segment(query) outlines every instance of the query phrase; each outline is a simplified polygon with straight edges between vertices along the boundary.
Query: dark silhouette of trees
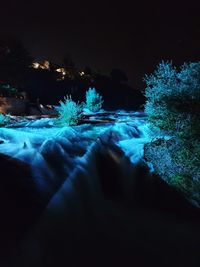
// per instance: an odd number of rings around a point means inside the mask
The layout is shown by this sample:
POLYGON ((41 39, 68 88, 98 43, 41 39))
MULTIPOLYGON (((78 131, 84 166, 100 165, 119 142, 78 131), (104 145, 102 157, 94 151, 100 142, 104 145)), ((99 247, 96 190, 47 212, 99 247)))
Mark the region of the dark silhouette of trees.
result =
POLYGON ((99 94, 103 96, 104 102, 104 108, 109 110, 109 109, 113 110, 122 108, 123 109, 131 110, 142 109, 142 105, 144 104, 145 100, 144 96, 143 95, 140 90, 135 90, 129 85, 120 81, 116 79, 114 80, 109 76, 98 73, 94 77, 93 87, 95 87, 99 93, 99 94))
POLYGON ((75 64, 73 60, 72 61, 72 57, 68 54, 67 53, 64 57, 63 62, 65 68, 68 69, 74 69, 75 68, 75 64))
POLYGON ((17 88, 22 88, 26 85, 26 80, 30 65, 32 64, 32 58, 28 52, 24 47, 20 41, 14 38, 10 37, 3 37, 1 38, 0 39, 0 80, 1 82, 9 84, 17 88))
POLYGON ((116 68, 112 69, 112 70, 110 74, 112 81, 119 83, 125 82, 129 81, 128 80, 127 76, 121 69, 116 68))
POLYGON ((93 72, 91 68, 87 66, 86 66, 83 71, 85 75, 89 75, 89 76, 93 75, 93 72))
POLYGON ((41 103, 48 104, 57 104, 65 95, 70 94, 75 101, 85 101, 85 92, 90 87, 95 87, 105 100, 104 105, 105 109, 114 109, 118 108, 131 109, 137 109, 144 102, 144 98, 140 92, 135 90, 126 83, 128 80, 126 74, 121 70, 116 68, 111 71, 110 76, 95 71, 87 66, 81 70, 77 68, 74 62, 69 54, 64 57, 62 66, 54 63, 55 62, 50 62, 48 68, 33 68, 33 59, 20 41, 10 37, 2 37, 0 40, 0 85, 9 85, 9 88, 15 88, 19 91, 25 91, 28 95, 31 101, 35 102, 39 100, 41 103))
POLYGON ((78 75, 77 74, 76 66, 75 65, 74 61, 73 61, 71 56, 69 54, 65 55, 65 56, 63 60, 64 67, 66 72, 66 78, 71 79, 71 80, 76 79, 78 75))

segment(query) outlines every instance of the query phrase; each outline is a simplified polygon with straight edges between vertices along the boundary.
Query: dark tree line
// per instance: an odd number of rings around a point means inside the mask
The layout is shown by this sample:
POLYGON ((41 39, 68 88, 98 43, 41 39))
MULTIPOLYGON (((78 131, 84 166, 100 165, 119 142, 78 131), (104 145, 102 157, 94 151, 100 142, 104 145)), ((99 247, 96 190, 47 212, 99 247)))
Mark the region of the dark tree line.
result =
POLYGON ((24 47, 22 43, 15 39, 11 38, 0 38, 0 86, 7 84, 11 86, 27 93, 32 103, 39 100, 41 103, 48 104, 57 104, 65 95, 70 94, 74 100, 84 101, 85 91, 90 87, 95 87, 104 98, 104 106, 109 109, 122 108, 134 109, 139 108, 144 102, 144 98, 140 91, 134 89, 128 85, 128 80, 126 74, 121 70, 116 68, 111 71, 110 75, 105 75, 101 73, 93 71, 90 67, 86 67, 82 70, 85 75, 81 76, 75 64, 70 56, 66 55, 63 60, 63 66, 66 71, 66 77, 62 80, 57 79, 59 74, 55 71, 59 66, 51 61, 49 69, 36 69, 32 68, 33 59, 28 51, 24 47))
POLYGON ((32 63, 33 59, 26 49, 24 47, 21 42, 13 38, 9 37, 5 38, 5 37, 0 39, 0 80, 2 83, 6 83, 14 87, 21 88, 23 89, 26 85, 27 79, 28 78, 29 68, 32 63))

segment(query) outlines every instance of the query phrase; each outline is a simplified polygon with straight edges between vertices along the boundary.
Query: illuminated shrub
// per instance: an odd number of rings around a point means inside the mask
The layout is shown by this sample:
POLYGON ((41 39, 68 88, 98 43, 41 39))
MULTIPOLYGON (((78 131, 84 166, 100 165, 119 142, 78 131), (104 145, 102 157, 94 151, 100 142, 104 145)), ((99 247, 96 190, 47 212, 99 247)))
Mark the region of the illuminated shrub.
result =
POLYGON ((101 110, 103 102, 102 96, 101 96, 97 93, 95 88, 89 88, 88 92, 87 90, 86 93, 86 101, 85 108, 92 112, 97 112, 101 110))
POLYGON ((145 91, 145 95, 147 99, 145 106, 145 110, 152 125, 158 127, 163 135, 167 134, 172 137, 168 140, 160 139, 146 145, 145 150, 145 158, 153 164, 155 171, 159 175, 170 184, 182 192, 188 197, 196 201, 200 204, 200 123, 200 62, 183 64, 179 69, 175 68, 170 62, 161 62, 158 66, 154 74, 145 77, 147 87, 145 91))
POLYGON ((1 114, 0 115, 0 126, 3 126, 7 124, 7 122, 8 124, 10 120, 9 116, 8 116, 1 114))
POLYGON ((161 178, 174 187, 179 191, 183 192, 187 197, 197 201, 200 206, 200 143, 198 140, 191 142, 183 140, 182 139, 174 137, 168 140, 162 139, 158 139, 152 142, 145 145, 144 154, 147 161, 152 163, 154 170, 161 178))
POLYGON ((64 97, 64 101, 60 101, 59 113, 58 119, 57 120, 57 124, 61 125, 62 126, 68 126, 77 125, 81 117, 82 108, 80 104, 76 103, 72 100, 71 96, 66 96, 68 97, 64 97))
POLYGON ((147 87, 145 91, 145 95, 147 99, 145 110, 148 115, 150 121, 155 125, 162 129, 169 131, 173 134, 183 137, 192 137, 197 136, 200 129, 200 119, 199 115, 200 109, 200 62, 184 64, 178 71, 171 63, 167 63, 162 62, 158 66, 154 74, 145 77, 147 87))

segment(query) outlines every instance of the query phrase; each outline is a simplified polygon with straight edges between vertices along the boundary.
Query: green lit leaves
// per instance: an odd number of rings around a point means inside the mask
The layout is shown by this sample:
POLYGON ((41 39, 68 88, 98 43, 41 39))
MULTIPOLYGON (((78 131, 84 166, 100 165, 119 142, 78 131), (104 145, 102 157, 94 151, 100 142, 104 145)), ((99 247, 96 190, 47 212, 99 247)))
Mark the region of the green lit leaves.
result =
POLYGON ((81 117, 82 110, 82 106, 78 103, 74 102, 71 97, 72 96, 66 96, 65 98, 64 96, 64 101, 60 101, 59 116, 57 120, 57 124, 63 126, 68 126, 77 125, 81 117))
POLYGON ((92 112, 99 112, 101 110, 103 102, 104 102, 102 98, 102 96, 101 96, 97 93, 95 88, 89 88, 88 92, 87 90, 86 93, 86 101, 85 108, 92 112))

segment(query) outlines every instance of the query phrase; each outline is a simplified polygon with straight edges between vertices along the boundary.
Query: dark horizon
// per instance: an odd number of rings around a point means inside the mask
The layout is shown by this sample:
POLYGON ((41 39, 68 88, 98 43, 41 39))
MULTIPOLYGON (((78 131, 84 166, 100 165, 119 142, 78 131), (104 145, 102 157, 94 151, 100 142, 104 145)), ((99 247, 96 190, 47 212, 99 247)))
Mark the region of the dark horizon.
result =
POLYGON ((128 2, 118 3, 110 1, 109 3, 102 2, 99 4, 88 1, 81 2, 59 1, 53 4, 46 1, 30 3, 21 0, 4 3, 1 8, 0 27, 0 32, 13 35, 22 41, 27 50, 37 59, 48 59, 57 63, 61 63, 65 54, 70 54, 74 62, 80 67, 88 66, 107 74, 114 68, 120 68, 127 74, 130 84, 136 89, 143 89, 143 84, 142 80, 145 74, 150 74, 161 60, 171 60, 176 64, 181 64, 186 61, 196 61, 200 59, 200 30, 199 5, 179 3, 139 3, 131 4, 128 2))

